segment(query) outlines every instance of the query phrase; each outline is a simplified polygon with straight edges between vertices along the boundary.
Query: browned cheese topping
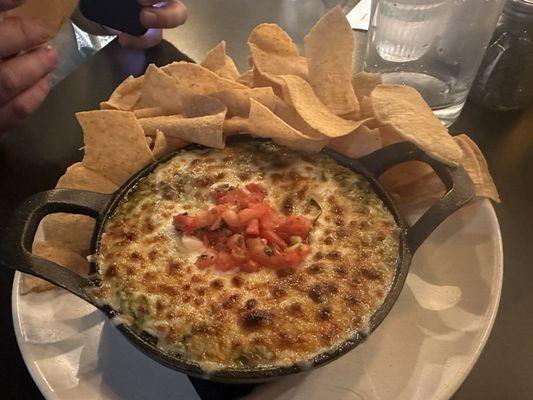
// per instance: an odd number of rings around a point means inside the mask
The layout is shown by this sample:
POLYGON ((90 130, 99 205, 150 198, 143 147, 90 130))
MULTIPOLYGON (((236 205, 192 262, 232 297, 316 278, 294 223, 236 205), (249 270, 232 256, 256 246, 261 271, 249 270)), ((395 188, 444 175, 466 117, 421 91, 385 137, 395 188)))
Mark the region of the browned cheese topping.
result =
POLYGON ((369 317, 379 308, 388 292, 394 275, 399 249, 399 231, 393 217, 363 177, 339 165, 325 154, 305 156, 267 142, 241 142, 221 150, 204 149, 183 151, 159 167, 132 190, 107 223, 96 259, 103 283, 95 292, 100 299, 120 312, 124 321, 139 332, 144 331, 157 338, 159 347, 197 362, 205 369, 281 365, 303 362, 346 339, 357 331, 366 329, 369 317), (178 232, 173 225, 173 215, 186 213, 195 214, 216 204, 210 194, 216 189, 241 187, 251 182, 257 183, 267 190, 266 198, 273 208, 282 215, 302 215, 315 221, 306 241, 312 251, 297 268, 262 268, 256 272, 243 272, 237 268, 224 272, 212 267, 201 269, 194 263, 206 249, 201 241, 178 232))

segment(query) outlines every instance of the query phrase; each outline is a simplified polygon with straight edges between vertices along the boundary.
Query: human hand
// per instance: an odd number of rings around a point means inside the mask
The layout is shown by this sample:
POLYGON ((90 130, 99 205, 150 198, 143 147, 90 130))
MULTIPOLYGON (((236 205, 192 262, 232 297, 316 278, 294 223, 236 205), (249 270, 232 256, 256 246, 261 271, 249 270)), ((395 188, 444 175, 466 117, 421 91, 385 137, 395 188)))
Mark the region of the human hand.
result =
POLYGON ((0 0, 0 52, 0 132, 24 119, 39 107, 49 92, 51 85, 51 73, 58 64, 58 55, 55 49, 45 43, 49 34, 45 29, 34 23, 17 18, 3 18, 2 13, 10 9, 17 7, 22 4, 25 0, 0 0))
POLYGON ((131 36, 125 33, 119 33, 118 38, 120 45, 124 47, 139 49, 144 49, 152 47, 156 45, 162 40, 162 28, 173 28, 183 24, 187 18, 187 8, 180 0, 169 0, 165 1, 157 0, 138 0, 139 3, 144 6, 140 16, 141 23, 149 30, 146 34, 140 37, 131 36))

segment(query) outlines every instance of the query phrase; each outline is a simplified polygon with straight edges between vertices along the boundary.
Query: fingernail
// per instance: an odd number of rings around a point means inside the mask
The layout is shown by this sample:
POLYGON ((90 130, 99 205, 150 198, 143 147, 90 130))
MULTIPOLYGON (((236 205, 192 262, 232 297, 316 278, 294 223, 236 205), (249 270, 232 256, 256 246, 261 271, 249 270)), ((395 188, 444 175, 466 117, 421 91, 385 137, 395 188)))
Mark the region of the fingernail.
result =
POLYGON ((152 11, 147 10, 143 10, 141 18, 142 18, 143 25, 147 28, 154 27, 157 21, 157 15, 152 11))

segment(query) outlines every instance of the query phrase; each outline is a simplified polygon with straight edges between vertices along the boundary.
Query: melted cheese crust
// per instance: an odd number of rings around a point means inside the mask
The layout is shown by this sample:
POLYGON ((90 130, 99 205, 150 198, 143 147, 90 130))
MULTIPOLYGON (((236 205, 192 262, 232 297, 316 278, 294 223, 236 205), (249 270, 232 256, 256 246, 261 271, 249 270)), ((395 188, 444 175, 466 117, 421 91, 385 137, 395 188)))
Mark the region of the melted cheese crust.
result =
POLYGON ((341 342, 358 330, 365 330, 369 317, 381 306, 393 280, 399 247, 399 231, 392 216, 363 177, 341 166, 325 155, 304 156, 268 142, 236 143, 224 150, 198 150, 181 152, 142 181, 130 192, 107 222, 96 259, 103 283, 93 294, 121 313, 122 318, 138 332, 146 332, 157 338, 159 348, 199 363, 205 370, 259 366, 287 365, 305 362, 317 354, 341 342), (266 199, 282 214, 304 215, 317 220, 308 238, 313 253, 297 268, 277 270, 265 268, 255 274, 236 271, 221 272, 212 268, 201 270, 193 264, 203 248, 201 244, 184 241, 173 225, 172 215, 187 212, 193 215, 206 205, 214 204, 209 193, 219 185, 242 186, 250 182, 260 183, 268 192, 266 199))

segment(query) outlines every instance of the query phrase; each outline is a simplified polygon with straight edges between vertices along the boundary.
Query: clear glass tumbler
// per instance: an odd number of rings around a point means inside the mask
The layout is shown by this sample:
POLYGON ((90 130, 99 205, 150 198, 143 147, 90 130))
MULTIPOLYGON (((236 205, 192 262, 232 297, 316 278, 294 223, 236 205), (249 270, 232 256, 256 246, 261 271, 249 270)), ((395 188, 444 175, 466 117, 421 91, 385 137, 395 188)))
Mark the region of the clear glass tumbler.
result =
POLYGON ((373 0, 371 20, 368 37, 365 71, 383 73, 383 82, 405 84, 415 87, 421 94, 444 124, 448 126, 456 120, 462 109, 473 81, 502 10, 504 0, 373 0))

